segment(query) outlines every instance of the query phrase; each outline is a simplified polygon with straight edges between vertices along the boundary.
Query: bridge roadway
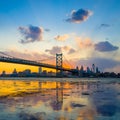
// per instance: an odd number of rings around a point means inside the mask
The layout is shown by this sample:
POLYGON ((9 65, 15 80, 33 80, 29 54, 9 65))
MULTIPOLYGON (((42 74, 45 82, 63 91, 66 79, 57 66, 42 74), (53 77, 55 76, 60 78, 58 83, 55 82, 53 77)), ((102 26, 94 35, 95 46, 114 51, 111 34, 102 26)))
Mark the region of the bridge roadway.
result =
POLYGON ((43 67, 55 69, 60 70, 72 72, 75 72, 75 69, 64 68, 58 67, 57 67, 54 65, 43 63, 38 62, 36 61, 26 60, 18 58, 7 57, 1 56, 0 57, 0 62, 14 63, 19 64, 29 65, 34 66, 43 67))

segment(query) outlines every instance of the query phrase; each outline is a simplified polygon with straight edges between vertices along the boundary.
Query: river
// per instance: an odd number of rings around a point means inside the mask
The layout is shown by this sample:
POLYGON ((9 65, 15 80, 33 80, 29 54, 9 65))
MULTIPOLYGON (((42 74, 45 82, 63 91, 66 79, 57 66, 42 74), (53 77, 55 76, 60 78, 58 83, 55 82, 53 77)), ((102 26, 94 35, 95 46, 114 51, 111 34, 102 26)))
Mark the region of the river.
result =
POLYGON ((110 78, 105 79, 101 78, 1 78, 0 81, 0 120, 120 120, 120 79, 110 78))

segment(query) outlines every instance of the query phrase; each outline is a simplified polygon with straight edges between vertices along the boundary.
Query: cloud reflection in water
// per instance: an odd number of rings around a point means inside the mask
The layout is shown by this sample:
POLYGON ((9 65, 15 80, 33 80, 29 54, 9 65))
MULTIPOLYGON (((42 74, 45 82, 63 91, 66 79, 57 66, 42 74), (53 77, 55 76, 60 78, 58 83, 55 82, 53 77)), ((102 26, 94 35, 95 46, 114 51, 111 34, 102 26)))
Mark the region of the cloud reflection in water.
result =
MULTIPOLYGON (((120 84, 114 83, 115 84, 109 83, 99 82, 90 80, 84 81, 86 80, 82 80, 78 82, 52 82, 28 81, 27 79, 27 83, 26 85, 24 81, 11 81, 13 80, 9 81, 10 85, 6 82, 4 80, 4 84, 1 84, 1 86, 0 91, 4 90, 6 91, 10 89, 12 91, 8 91, 5 95, 9 93, 11 95, 1 98, 0 99, 0 109, 4 110, 6 115, 9 113, 14 115, 16 114, 18 118, 17 119, 20 120, 98 120, 99 116, 112 118, 111 117, 115 116, 120 113, 119 94, 120 84), (13 90, 17 90, 15 94, 16 95, 11 94, 13 90), (85 95, 81 93, 90 93, 89 95, 85 95), (15 108, 12 111, 11 108, 15 108)), ((3 118, 2 113, 0 113, 0 117, 3 118)), ((5 120, 8 120, 8 118, 5 118, 5 120)), ((16 118, 15 119, 12 120, 16 120, 16 118)), ((2 93, 1 96, 3 95, 2 93)))

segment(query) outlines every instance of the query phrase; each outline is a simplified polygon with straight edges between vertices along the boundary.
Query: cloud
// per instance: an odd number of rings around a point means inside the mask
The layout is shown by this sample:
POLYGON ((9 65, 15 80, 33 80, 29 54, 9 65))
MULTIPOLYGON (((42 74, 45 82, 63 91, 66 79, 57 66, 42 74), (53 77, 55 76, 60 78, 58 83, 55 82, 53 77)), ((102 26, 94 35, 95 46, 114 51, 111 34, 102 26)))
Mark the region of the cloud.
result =
POLYGON ((55 40, 60 41, 64 41, 68 39, 69 37, 69 35, 67 34, 63 34, 65 35, 59 35, 54 38, 55 40))
POLYGON ((112 45, 110 42, 106 41, 102 41, 97 43, 93 42, 90 38, 86 38, 76 37, 75 39, 78 47, 82 50, 86 51, 88 48, 88 50, 92 49, 90 50, 95 50, 101 52, 108 52, 115 51, 119 49, 119 47, 117 46, 112 45))
POLYGON ((103 41, 105 42, 100 42, 94 45, 95 49, 96 50, 102 52, 106 52, 115 51, 119 49, 119 47, 115 46, 114 46, 110 43, 107 41, 103 41))
POLYGON ((49 52, 49 54, 54 55, 57 53, 62 53, 62 48, 58 46, 54 46, 50 51, 50 49, 46 49, 45 52, 49 52))
POLYGON ((83 49, 90 48, 94 46, 94 44, 90 38, 83 38, 83 39, 80 37, 76 37, 75 39, 77 43, 77 44, 79 47, 79 48, 83 49))
POLYGON ((77 51, 75 49, 71 48, 68 53, 69 54, 75 53, 77 51))
POLYGON ((65 52, 63 53, 68 52, 66 53, 71 54, 77 51, 69 46, 65 46, 61 47, 59 46, 55 46, 53 47, 51 48, 53 49, 46 49, 45 52, 49 52, 49 54, 54 55, 57 53, 60 53, 65 52))
POLYGON ((62 46, 63 50, 68 51, 72 48, 69 46, 64 46, 63 48, 62 46))
POLYGON ((46 29, 48 28, 44 29, 44 31, 49 32, 50 32, 50 29, 46 29))
POLYGON ((74 10, 71 12, 71 14, 70 18, 66 19, 67 22, 80 23, 87 20, 92 14, 92 11, 88 10, 80 9, 78 11, 74 10))
POLYGON ((25 27, 19 27, 19 30, 23 38, 23 40, 22 38, 19 42, 23 44, 30 43, 38 41, 41 41, 43 38, 42 33, 43 35, 43 28, 35 26, 29 25, 31 26, 25 27))
POLYGON ((75 49, 70 47, 71 46, 66 46, 62 47, 62 50, 67 52, 69 54, 75 53, 77 51, 75 49))
POLYGON ((107 28, 111 26, 111 25, 103 23, 103 25, 102 23, 99 27, 99 29, 103 28, 107 28))

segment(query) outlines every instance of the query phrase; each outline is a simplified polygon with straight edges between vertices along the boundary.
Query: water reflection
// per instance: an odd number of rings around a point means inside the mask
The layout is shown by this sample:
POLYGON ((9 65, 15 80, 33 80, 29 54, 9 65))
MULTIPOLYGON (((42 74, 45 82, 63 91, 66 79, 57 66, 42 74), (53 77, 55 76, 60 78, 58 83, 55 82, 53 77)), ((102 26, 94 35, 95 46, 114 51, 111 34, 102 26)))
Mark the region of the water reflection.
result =
POLYGON ((65 81, 60 82, 56 81, 50 82, 51 81, 30 80, 0 80, 0 109, 2 110, 0 113, 0 118, 2 118, 2 120, 9 120, 10 117, 11 119, 12 120, 101 120, 105 119, 106 120, 110 120, 110 118, 113 120, 119 120, 120 116, 120 86, 120 82, 116 80, 112 81, 104 80, 106 81, 88 80, 80 80, 76 82, 74 81, 70 81, 65 82, 65 81))
POLYGON ((61 81, 60 83, 56 82, 56 94, 54 100, 51 101, 51 104, 50 104, 54 111, 55 110, 61 110, 62 109, 63 101, 63 84, 61 81))

